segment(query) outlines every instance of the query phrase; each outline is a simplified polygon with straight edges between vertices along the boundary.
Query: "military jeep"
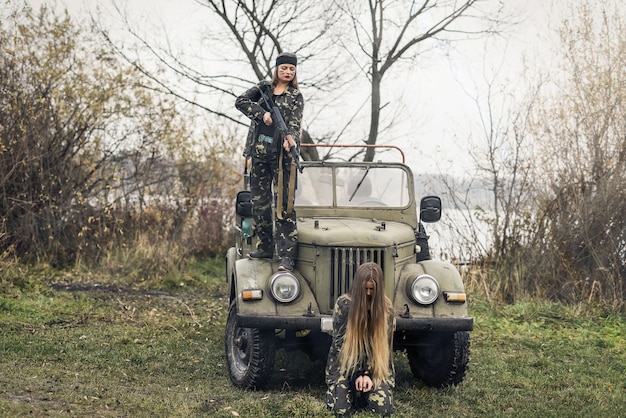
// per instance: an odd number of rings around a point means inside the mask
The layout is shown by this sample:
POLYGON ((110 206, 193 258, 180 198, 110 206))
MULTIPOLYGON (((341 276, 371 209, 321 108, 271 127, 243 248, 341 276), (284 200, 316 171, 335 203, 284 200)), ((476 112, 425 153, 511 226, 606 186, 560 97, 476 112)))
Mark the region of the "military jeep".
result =
POLYGON ((296 197, 298 236, 298 252, 294 271, 278 271, 278 259, 249 259, 246 255, 256 246, 249 190, 239 192, 236 203, 237 222, 236 245, 227 251, 226 275, 230 302, 225 334, 225 346, 228 372, 234 385, 246 389, 261 389, 268 383, 274 368, 275 352, 278 348, 304 351, 313 359, 325 358, 330 347, 334 303, 341 294, 348 291, 357 266, 365 262, 377 262, 384 272, 386 294, 393 301, 395 314, 394 350, 405 351, 413 375, 431 387, 443 387, 459 384, 464 378, 469 359, 469 333, 473 328, 473 318, 468 317, 467 299, 461 276, 451 263, 431 259, 423 223, 437 222, 441 216, 441 200, 435 196, 422 197, 418 208, 412 171, 404 162, 404 155, 398 147, 402 162, 358 162, 302 161, 303 172, 298 174, 296 197))

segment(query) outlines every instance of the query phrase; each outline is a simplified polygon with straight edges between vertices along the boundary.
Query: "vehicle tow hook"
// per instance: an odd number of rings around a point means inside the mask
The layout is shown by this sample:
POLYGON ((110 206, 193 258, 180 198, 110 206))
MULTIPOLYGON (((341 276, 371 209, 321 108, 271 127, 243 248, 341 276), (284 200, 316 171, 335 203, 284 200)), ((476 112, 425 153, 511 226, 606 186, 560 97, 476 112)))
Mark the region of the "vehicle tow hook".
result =
POLYGON ((404 304, 405 310, 401 315, 402 318, 411 318, 411 315, 409 311, 409 306, 408 304, 404 304))
POLYGON ((314 312, 312 310, 312 304, 310 301, 308 305, 307 312, 302 316, 311 317, 315 316, 314 312))

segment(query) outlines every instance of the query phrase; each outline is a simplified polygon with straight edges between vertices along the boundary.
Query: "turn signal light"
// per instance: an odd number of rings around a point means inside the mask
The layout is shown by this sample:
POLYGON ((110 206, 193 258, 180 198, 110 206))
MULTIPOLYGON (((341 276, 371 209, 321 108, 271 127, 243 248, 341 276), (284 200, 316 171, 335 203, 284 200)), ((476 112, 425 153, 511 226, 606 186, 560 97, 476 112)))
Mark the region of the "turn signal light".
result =
POLYGON ((263 291, 260 289, 251 289, 247 290, 243 290, 242 293, 242 299, 245 301, 257 300, 261 300, 263 297, 263 291))
POLYGON ((449 303, 465 303, 466 301, 466 293, 462 292, 443 292, 444 298, 445 301, 449 303))

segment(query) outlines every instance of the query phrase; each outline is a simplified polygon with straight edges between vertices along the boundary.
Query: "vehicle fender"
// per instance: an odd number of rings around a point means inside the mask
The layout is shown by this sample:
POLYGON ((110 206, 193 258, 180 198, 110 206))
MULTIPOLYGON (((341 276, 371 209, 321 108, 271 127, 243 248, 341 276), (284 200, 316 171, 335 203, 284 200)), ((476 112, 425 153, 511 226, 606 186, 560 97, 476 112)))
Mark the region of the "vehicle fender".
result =
POLYGON ((277 302, 271 295, 270 288, 270 282, 278 267, 277 263, 270 260, 259 259, 255 260, 241 259, 235 262, 235 293, 239 314, 268 316, 275 315, 284 316, 319 315, 319 307, 308 283, 295 269, 293 273, 300 283, 300 295, 295 301, 286 304, 277 302), (262 300, 244 301, 242 297, 242 290, 262 289, 262 300))
POLYGON ((462 278, 455 266, 448 262, 437 260, 425 260, 420 262, 405 265, 401 272, 396 289, 394 304, 396 311, 399 311, 408 304, 411 313, 417 316, 452 317, 467 317, 467 301, 464 303, 449 303, 444 300, 443 292, 465 292, 465 290, 462 278), (439 295, 438 299, 434 304, 427 306, 422 306, 416 303, 408 294, 408 287, 413 279, 422 274, 427 274, 435 278, 439 285, 439 295))
POLYGON ((228 284, 230 289, 235 272, 235 263, 237 259, 237 251, 235 247, 232 247, 228 249, 226 256, 226 281, 228 284))

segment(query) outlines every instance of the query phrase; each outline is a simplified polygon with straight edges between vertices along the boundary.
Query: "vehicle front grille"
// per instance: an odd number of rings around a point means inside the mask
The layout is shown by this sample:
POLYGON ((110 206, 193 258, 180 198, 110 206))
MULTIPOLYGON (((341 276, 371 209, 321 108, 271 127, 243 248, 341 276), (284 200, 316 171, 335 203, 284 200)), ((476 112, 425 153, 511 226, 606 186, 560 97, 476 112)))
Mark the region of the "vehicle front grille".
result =
POLYGON ((338 296, 348 291, 357 268, 361 264, 368 262, 374 262, 380 265, 384 272, 384 249, 380 248, 351 248, 337 247, 331 249, 331 271, 332 283, 330 295, 330 302, 329 306, 333 306, 338 296))

